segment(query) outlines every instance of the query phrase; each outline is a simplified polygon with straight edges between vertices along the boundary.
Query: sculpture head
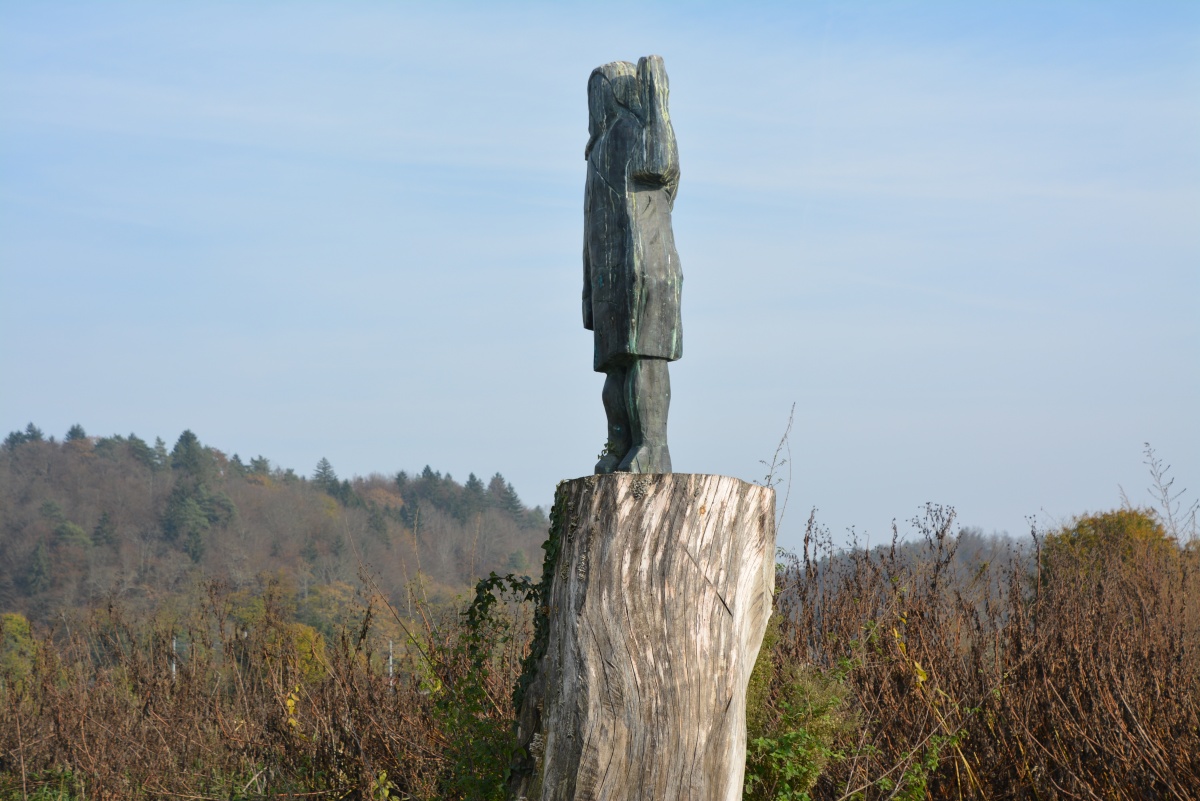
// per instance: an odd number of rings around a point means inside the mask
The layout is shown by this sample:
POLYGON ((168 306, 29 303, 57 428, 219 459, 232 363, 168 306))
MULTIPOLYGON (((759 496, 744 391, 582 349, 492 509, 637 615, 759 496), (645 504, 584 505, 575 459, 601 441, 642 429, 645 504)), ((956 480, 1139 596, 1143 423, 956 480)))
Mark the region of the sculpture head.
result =
POLYGON ((590 75, 588 84, 589 140, 585 149, 585 160, 589 157, 592 148, 603 133, 616 119, 623 109, 627 112, 636 112, 639 104, 636 80, 636 66, 628 62, 616 61, 597 67, 590 75))

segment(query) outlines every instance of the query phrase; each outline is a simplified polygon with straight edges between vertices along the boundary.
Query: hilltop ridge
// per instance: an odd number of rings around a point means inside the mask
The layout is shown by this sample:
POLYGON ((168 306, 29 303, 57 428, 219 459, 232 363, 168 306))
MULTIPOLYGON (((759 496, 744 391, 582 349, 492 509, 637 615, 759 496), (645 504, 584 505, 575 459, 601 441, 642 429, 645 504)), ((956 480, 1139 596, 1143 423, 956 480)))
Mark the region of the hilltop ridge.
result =
POLYGON ((528 508, 499 472, 486 483, 472 473, 463 484, 427 466, 419 473, 340 478, 328 460, 322 458, 308 477, 259 455, 246 461, 202 442, 190 429, 183 432, 170 450, 160 437, 152 444, 134 434, 93 437, 76 424, 60 442, 31 424, 9 434, 0 447, 0 610, 17 612, 46 623, 67 610, 116 603, 129 610, 149 612, 176 598, 193 596, 204 582, 217 580, 237 592, 276 579, 295 587, 301 615, 329 630, 362 587, 360 574, 365 568, 384 597, 399 607, 413 586, 427 599, 449 599, 466 591, 479 576, 492 571, 521 573, 540 560, 537 549, 545 537, 547 518, 541 507, 528 508))

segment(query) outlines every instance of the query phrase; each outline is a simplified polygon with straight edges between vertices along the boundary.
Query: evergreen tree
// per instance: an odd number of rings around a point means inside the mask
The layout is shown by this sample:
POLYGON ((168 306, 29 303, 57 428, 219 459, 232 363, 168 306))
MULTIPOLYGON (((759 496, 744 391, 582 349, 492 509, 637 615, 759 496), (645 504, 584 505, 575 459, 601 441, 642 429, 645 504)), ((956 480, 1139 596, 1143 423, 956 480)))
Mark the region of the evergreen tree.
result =
POLYGON ((502 510, 513 516, 516 520, 520 521, 526 511, 511 483, 505 480, 501 473, 496 473, 489 483, 488 492, 492 503, 502 510))
POLYGON ((65 437, 65 442, 72 442, 87 440, 87 435, 83 427, 78 423, 71 426, 65 437))
POLYGON ((208 530, 211 524, 208 515, 195 495, 193 489, 178 483, 169 496, 163 518, 163 530, 170 541, 186 541, 190 538, 201 535, 208 530))
POLYGON ((271 465, 269 459, 260 455, 250 460, 249 470, 252 474, 264 476, 269 476, 271 472, 271 465))
POLYGON ((156 437, 154 448, 154 450, 156 461, 156 465, 159 469, 168 465, 167 454, 165 443, 161 437, 156 437))
POLYGON ((503 496, 507 483, 501 473, 498 472, 490 479, 487 490, 491 502, 498 505, 500 500, 503 496))
POLYGON ((126 441, 130 453, 135 460, 152 470, 157 469, 162 465, 155 450, 146 442, 132 433, 131 433, 126 441))
POLYGON ((97 523, 92 532, 91 539, 94 546, 109 546, 114 544, 117 540, 117 532, 116 527, 107 511, 103 511, 97 523))
POLYGON ((50 587, 50 565, 46 547, 44 542, 39 542, 33 551, 26 574, 25 581, 28 591, 32 594, 44 591, 50 587))
POLYGON ((215 460, 211 450, 202 445, 194 433, 187 429, 179 438, 171 453, 171 466, 175 475, 175 481, 162 517, 162 529, 168 540, 180 544, 193 560, 198 562, 204 553, 207 533, 214 526, 226 526, 233 518, 237 511, 227 494, 212 491, 208 481, 216 478, 215 460))
POLYGON ((330 494, 336 496, 338 491, 339 485, 338 478, 331 464, 326 458, 322 457, 318 463, 313 475, 313 482, 316 486, 330 494))
POLYGON ((98 454, 106 458, 116 460, 124 450, 123 446, 127 447, 128 444, 125 438, 119 435, 115 435, 110 437, 101 437, 96 443, 93 450, 98 454))
POLYGON ((525 508, 513 486, 510 482, 506 482, 504 492, 502 498, 502 508, 516 519, 520 519, 525 513, 525 508))
POLYGON ((36 426, 31 421, 27 426, 24 431, 13 431, 5 439, 3 446, 6 450, 11 450, 20 445, 30 442, 39 442, 44 441, 43 432, 36 426))
POLYGON ((184 473, 197 480, 202 480, 208 477, 212 464, 212 457, 191 430, 185 430, 180 436, 171 453, 171 469, 184 473))
POLYGON ((390 542, 388 535, 387 521, 382 509, 377 505, 373 503, 369 507, 369 513, 368 526, 370 531, 382 542, 390 546, 390 542))
POLYGON ((52 500, 46 500, 41 505, 39 509, 39 514, 45 519, 55 523, 59 523, 66 519, 61 507, 58 503, 52 500))
POLYGON ((461 519, 470 520, 486 506, 486 497, 484 484, 474 473, 470 473, 468 479, 463 488, 461 506, 463 514, 461 519))
POLYGON ((204 532, 200 530, 191 530, 184 541, 183 548, 194 563, 198 563, 201 559, 206 549, 206 542, 204 536, 204 532))
POLYGON ((68 520, 64 520, 55 527, 54 533, 57 543, 61 545, 69 545, 86 547, 91 545, 91 539, 82 527, 68 520))
POLYGON ((526 553, 522 550, 518 550, 510 553, 506 565, 507 569, 518 572, 527 570, 529 566, 529 561, 526 553))

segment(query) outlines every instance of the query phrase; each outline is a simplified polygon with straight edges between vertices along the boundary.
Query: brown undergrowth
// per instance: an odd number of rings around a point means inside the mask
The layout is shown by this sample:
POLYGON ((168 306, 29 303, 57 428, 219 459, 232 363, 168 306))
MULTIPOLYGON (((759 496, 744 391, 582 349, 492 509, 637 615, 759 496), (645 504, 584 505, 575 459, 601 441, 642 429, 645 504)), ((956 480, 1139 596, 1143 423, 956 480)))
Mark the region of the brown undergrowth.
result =
MULTIPOLYGON (((751 686, 748 799, 1197 798, 1200 772, 1200 548, 1169 535, 1158 515, 1138 508, 1087 516, 1033 538, 1023 547, 1002 539, 964 559, 969 533, 953 533, 953 511, 931 505, 915 523, 917 542, 839 551, 811 517, 802 551, 780 565, 777 612, 751 686)), ((492 602, 506 581, 483 582, 468 614, 414 600, 414 614, 401 616, 367 592, 356 625, 327 636, 296 622, 286 594, 269 580, 253 598, 211 585, 201 609, 135 622, 114 608, 32 634, 17 615, 4 615, 0 676, 0 799, 190 798, 489 799, 502 797, 504 772, 513 755, 511 694, 531 639, 529 582, 492 602), (395 641, 390 670, 387 639, 395 641)))
MULTIPOLYGON (((776 667, 759 730, 768 757, 780 756, 779 721, 787 729, 826 733, 807 742, 809 761, 820 757, 822 772, 777 798, 1126 798, 1200 798, 1200 550, 1169 537, 1154 512, 1132 509, 1083 517, 1055 531, 1033 537, 1027 548, 1004 547, 986 562, 957 560, 952 510, 931 505, 915 523, 920 543, 837 553, 811 516, 802 553, 788 557, 780 573, 778 629, 770 656, 776 667)), ((752 730, 751 774, 755 755, 752 730)))
POLYGON ((508 757, 511 721, 509 694, 520 669, 528 627, 520 608, 500 609, 468 629, 455 612, 419 605, 415 621, 400 621, 411 635, 393 650, 390 670, 388 644, 375 634, 377 606, 367 602, 359 627, 326 642, 310 628, 295 624, 269 585, 247 613, 234 607, 220 586, 212 586, 204 607, 184 622, 133 624, 114 609, 91 615, 84 624, 47 634, 35 643, 22 675, 7 675, 0 706, 0 798, 134 799, 138 798, 243 799, 274 798, 355 799, 489 797, 488 788, 498 786, 508 757))

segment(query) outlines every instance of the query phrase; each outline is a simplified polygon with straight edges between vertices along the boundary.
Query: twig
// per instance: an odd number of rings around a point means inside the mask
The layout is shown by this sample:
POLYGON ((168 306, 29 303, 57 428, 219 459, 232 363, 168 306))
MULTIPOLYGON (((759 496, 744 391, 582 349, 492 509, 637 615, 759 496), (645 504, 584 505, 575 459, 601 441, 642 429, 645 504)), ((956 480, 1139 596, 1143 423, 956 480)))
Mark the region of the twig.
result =
POLYGON ((764 460, 760 460, 760 464, 766 466, 768 471, 764 478, 762 486, 773 488, 783 481, 775 477, 776 471, 787 464, 788 473, 783 504, 776 521, 777 527, 781 523, 786 512, 792 481, 791 451, 789 437, 794 423, 795 402, 793 402, 784 432, 769 463, 764 460), (786 450, 786 458, 781 459, 781 454, 786 450))
POLYGON ((18 743, 18 748, 21 774, 22 784, 22 793, 23 801, 28 801, 27 784, 27 776, 23 752, 23 739, 21 729, 20 717, 20 712, 19 708, 15 708, 15 715, 18 743))

